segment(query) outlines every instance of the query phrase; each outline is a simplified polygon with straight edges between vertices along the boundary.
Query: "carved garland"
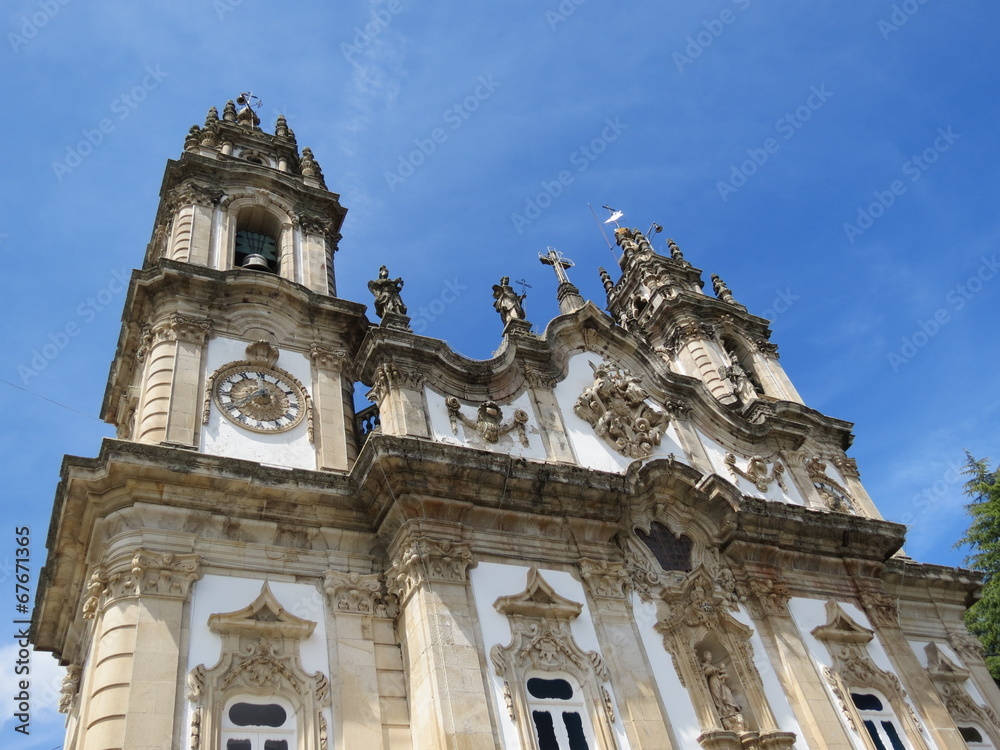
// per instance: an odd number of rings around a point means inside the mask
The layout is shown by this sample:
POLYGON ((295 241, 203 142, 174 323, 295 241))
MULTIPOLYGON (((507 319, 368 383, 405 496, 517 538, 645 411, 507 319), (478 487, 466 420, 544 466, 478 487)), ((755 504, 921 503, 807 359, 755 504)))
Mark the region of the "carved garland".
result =
POLYGON ((529 443, 525 428, 528 418, 527 412, 522 409, 515 409, 512 421, 502 422, 503 416, 502 411, 495 401, 489 400, 478 406, 477 417, 474 421, 462 414, 460 401, 454 397, 447 397, 446 401, 451 427, 454 434, 458 434, 458 422, 475 430, 487 443, 497 443, 501 437, 514 430, 518 432, 521 444, 527 448, 529 443))

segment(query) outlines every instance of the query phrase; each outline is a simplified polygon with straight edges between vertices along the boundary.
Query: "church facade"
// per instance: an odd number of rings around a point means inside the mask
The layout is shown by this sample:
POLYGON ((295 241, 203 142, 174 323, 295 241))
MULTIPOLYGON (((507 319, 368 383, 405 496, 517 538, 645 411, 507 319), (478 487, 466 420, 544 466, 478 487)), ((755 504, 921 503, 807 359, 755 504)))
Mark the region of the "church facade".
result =
POLYGON ((716 275, 709 286, 672 239, 657 252, 653 234, 618 225, 619 270, 600 270, 607 294, 605 311, 579 295, 556 252, 543 259, 556 270, 561 314, 536 335, 506 277, 492 290, 505 335, 493 359, 475 362, 410 329, 400 280, 383 267, 369 284, 378 323, 368 320, 365 305, 337 298, 334 258, 346 211, 282 116, 268 134, 250 106, 231 103, 188 132, 181 157, 167 165, 151 243, 132 278, 101 416, 118 429, 95 457, 64 459, 32 627, 33 642, 68 667, 60 704, 67 717, 66 750, 689 750, 941 750, 1000 747, 1000 694, 961 615, 981 587, 973 572, 917 563, 901 553, 905 528, 881 518, 848 454, 852 425, 806 407, 783 371, 767 322, 748 311, 716 275), (353 390, 365 384, 372 406, 356 413, 353 390))

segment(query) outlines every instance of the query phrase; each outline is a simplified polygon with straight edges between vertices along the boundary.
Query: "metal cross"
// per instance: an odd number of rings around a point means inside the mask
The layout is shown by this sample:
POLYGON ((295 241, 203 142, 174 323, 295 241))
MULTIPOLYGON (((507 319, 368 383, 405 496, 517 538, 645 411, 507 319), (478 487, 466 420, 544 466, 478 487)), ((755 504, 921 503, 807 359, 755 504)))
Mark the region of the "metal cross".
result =
POLYGON ((561 253, 554 248, 550 246, 547 247, 548 253, 543 255, 539 252, 539 258, 542 263, 553 267, 555 271, 560 284, 569 282, 568 276, 565 272, 566 269, 575 265, 572 261, 563 257, 561 253))

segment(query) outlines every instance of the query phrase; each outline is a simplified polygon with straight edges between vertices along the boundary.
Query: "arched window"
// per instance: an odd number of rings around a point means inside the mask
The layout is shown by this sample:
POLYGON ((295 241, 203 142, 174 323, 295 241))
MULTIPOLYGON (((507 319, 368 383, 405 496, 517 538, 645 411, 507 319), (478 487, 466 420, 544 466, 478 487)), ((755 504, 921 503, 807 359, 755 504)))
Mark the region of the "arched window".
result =
POLYGON ((970 725, 960 725, 958 728, 961 735, 967 746, 971 750, 993 750, 994 746, 989 738, 984 735, 980 728, 970 725))
POLYGON ((290 704, 279 698, 252 696, 239 696, 228 701, 224 710, 222 720, 222 750, 293 750, 297 747, 295 714, 290 704))
POLYGON ((527 679, 528 706, 531 715, 539 750, 590 750, 592 737, 582 692, 572 679, 551 673, 544 673, 544 676, 532 676, 527 679))
POLYGON ((857 693, 851 692, 851 698, 873 743, 878 750, 909 750, 907 745, 903 742, 891 708, 886 708, 884 699, 873 693, 857 693))
POLYGON ((260 205, 246 206, 238 212, 236 223, 236 229, 234 234, 233 267, 250 269, 274 273, 279 273, 281 222, 275 215, 260 205))
POLYGON ((653 554, 661 567, 665 571, 673 571, 690 572, 692 568, 692 553, 693 543, 691 539, 685 535, 676 536, 666 527, 654 521, 651 526, 649 535, 645 533, 640 529, 636 529, 637 536, 653 554))

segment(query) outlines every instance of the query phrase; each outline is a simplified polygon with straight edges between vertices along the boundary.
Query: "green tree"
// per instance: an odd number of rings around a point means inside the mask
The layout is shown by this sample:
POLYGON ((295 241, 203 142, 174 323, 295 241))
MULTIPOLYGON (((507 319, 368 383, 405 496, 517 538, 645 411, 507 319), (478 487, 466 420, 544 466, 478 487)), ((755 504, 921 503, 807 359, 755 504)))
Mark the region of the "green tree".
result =
POLYGON ((970 478, 965 485, 965 492, 973 501, 965 506, 972 520, 965 535, 956 546, 969 545, 971 554, 964 559, 967 565, 984 574, 984 586, 981 599, 968 609, 965 616, 967 626, 982 642, 988 655, 986 661, 994 679, 1000 680, 1000 470, 990 470, 986 459, 976 459, 967 453, 968 462, 964 471, 970 478))

